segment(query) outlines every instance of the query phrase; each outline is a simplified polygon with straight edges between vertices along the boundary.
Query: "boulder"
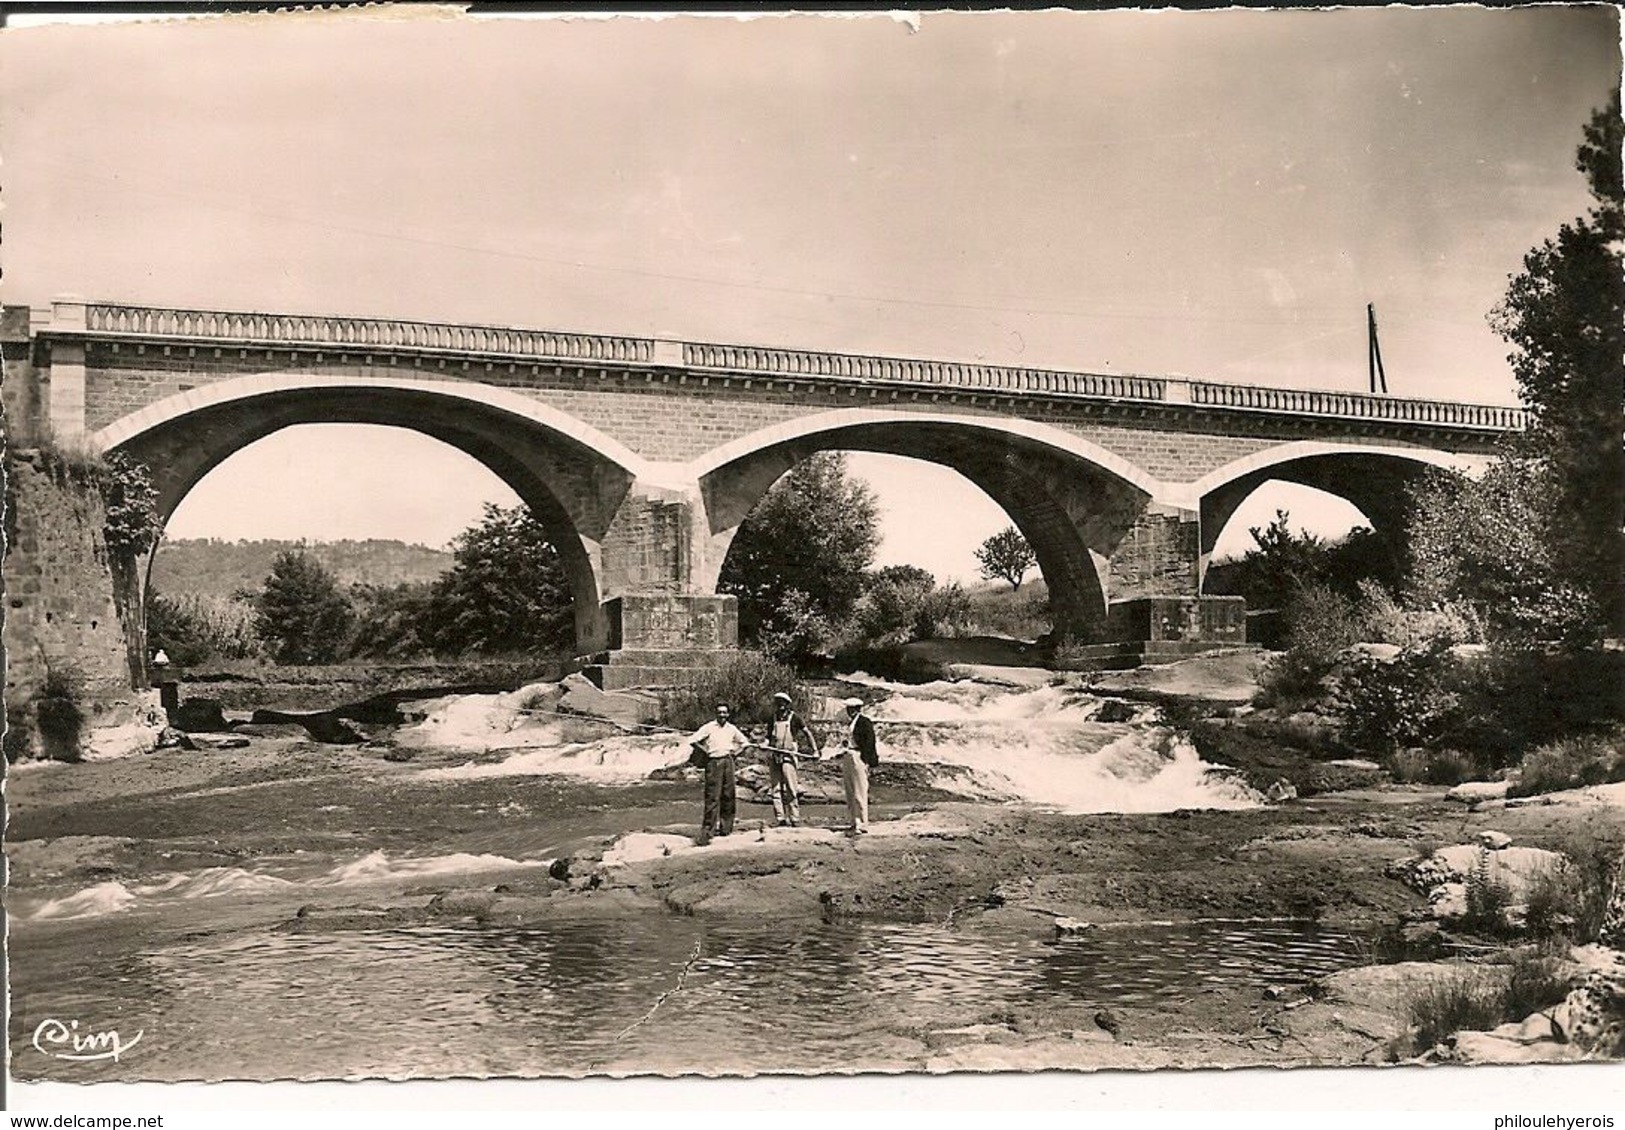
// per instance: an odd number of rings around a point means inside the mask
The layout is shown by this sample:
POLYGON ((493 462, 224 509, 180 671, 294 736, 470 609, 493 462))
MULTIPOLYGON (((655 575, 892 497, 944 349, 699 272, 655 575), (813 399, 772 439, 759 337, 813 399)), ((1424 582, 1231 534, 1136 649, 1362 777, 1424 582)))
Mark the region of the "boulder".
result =
POLYGON ((1298 791, 1295 785, 1283 778, 1279 779, 1268 788, 1265 793, 1265 799, 1271 803, 1281 803, 1298 798, 1298 791))
POLYGON ((1537 882, 1572 865, 1562 853, 1533 848, 1510 846, 1509 836, 1506 845, 1494 850, 1482 844, 1461 844, 1439 849, 1428 856, 1411 858, 1390 866, 1389 873, 1428 897, 1432 917, 1442 920, 1457 920, 1468 913, 1468 886, 1477 876, 1505 892, 1505 925, 1520 929, 1529 895, 1537 882))
POLYGON ((223 732, 230 729, 219 700, 210 698, 191 698, 181 702, 177 708, 170 713, 170 723, 174 728, 188 733, 209 732, 223 732))
POLYGON ((1137 712, 1133 705, 1125 701, 1113 699, 1106 699, 1101 705, 1094 717, 1095 721, 1103 723, 1125 723, 1133 721, 1137 712))
POLYGON ((601 862, 603 867, 615 867, 667 857, 678 851, 692 849, 696 842, 690 837, 681 835, 640 832, 634 832, 620 838, 603 856, 601 862))
POLYGON ((1055 918, 1054 926, 1057 936, 1063 937, 1070 936, 1077 936, 1086 933, 1094 928, 1094 923, 1066 917, 1055 918))
POLYGON ((1383 777, 1382 769, 1374 763, 1352 759, 1341 759, 1312 765, 1309 769, 1305 783, 1307 788, 1315 793, 1331 792, 1372 787, 1380 783, 1383 777))
POLYGON ((1353 644, 1338 655, 1339 660, 1350 660, 1360 658, 1370 659, 1380 663, 1387 664, 1394 662, 1399 656, 1402 650, 1398 645, 1379 643, 1363 643, 1353 644))
POLYGON ((1460 784, 1448 790, 1445 795, 1446 800, 1467 804, 1475 804, 1495 800, 1505 800, 1509 785, 1506 780, 1501 781, 1477 781, 1460 784))
POLYGON ((363 734, 349 721, 331 714, 311 714, 302 723, 312 739, 325 744, 358 744, 365 740, 363 734))
POLYGON ((1447 1059, 1452 1062, 1467 1064, 1504 1064, 1546 1063, 1582 1059, 1586 1054, 1576 1047, 1550 1038, 1523 1038, 1524 1025, 1507 1023, 1490 1032, 1462 1031, 1453 1036, 1447 1059))
POLYGON ((161 749, 174 748, 185 750, 194 750, 196 746, 191 737, 181 730, 166 726, 160 731, 157 748, 161 749))
POLYGON ((1552 1025, 1561 1038, 1588 1054, 1611 1058, 1625 1057, 1625 971, 1617 967, 1612 970, 1594 970, 1551 1013, 1552 1025))
POLYGON ((198 734, 192 736, 193 748, 205 751, 218 751, 243 748, 249 747, 249 738, 236 736, 220 736, 205 734, 198 734))
POLYGON ((652 722, 658 714, 659 704, 651 698, 634 694, 601 690, 579 673, 568 675, 559 685, 563 692, 555 707, 561 712, 580 714, 605 719, 630 728, 652 722))
POLYGON ((1477 838, 1479 845, 1490 851, 1498 851, 1510 847, 1512 843, 1511 836, 1503 832, 1492 830, 1486 830, 1478 833, 1477 838))
POLYGON ((280 723, 260 723, 250 722, 238 724, 232 728, 234 732, 243 736, 261 738, 273 738, 307 740, 310 734, 302 724, 288 722, 280 723))
POLYGON ((1604 919, 1598 938, 1599 943, 1616 951, 1625 950, 1625 851, 1622 852, 1613 880, 1612 893, 1605 910, 1604 919))
POLYGON ((157 747, 164 728, 151 726, 136 721, 122 725, 91 728, 85 738, 82 756, 87 761, 108 760, 152 752, 157 747))

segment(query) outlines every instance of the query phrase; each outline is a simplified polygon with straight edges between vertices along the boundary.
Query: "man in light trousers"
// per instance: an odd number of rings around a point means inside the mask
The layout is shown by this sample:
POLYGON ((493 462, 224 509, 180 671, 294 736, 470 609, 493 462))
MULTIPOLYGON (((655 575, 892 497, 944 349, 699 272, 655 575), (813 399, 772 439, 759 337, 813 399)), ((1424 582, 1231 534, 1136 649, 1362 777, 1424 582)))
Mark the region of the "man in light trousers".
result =
POLYGON ((879 763, 873 722, 862 713, 863 701, 854 697, 844 701, 849 721, 848 739, 841 753, 843 780, 852 835, 860 835, 868 832, 868 804, 869 770, 879 763))
POLYGON ((820 752, 817 740, 811 730, 793 709, 791 695, 782 691, 774 694, 774 717, 769 727, 768 752, 770 791, 777 826, 798 826, 800 822, 798 759, 803 755, 818 759, 820 752))

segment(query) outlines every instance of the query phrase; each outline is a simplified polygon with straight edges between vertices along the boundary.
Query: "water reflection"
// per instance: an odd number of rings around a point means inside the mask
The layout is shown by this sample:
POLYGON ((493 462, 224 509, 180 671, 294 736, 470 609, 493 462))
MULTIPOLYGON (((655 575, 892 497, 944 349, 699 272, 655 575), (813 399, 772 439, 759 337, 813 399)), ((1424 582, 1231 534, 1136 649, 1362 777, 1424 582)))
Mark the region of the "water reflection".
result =
MULTIPOLYGON (((318 934, 251 933, 166 944, 101 965, 85 961, 52 973, 49 1008, 83 1008, 88 1016, 127 1016, 147 1034, 125 1063, 98 1065, 97 1078, 180 1079, 572 1074, 593 1071, 827 1070, 910 1065, 899 1050, 906 1031, 978 1021, 1016 1005, 1141 1005, 1189 994, 1205 985, 1250 987, 1308 978, 1352 963, 1353 938, 1294 925, 1107 928, 1054 944, 974 937, 924 925, 741 924, 674 918, 561 922, 523 929, 444 926, 318 934)), ((60 1064, 29 1051, 28 1034, 13 1027, 14 1069, 20 1078, 88 1078, 79 1065, 60 1064)), ((45 1006, 42 989, 23 989, 16 998, 23 1017, 45 1006)))

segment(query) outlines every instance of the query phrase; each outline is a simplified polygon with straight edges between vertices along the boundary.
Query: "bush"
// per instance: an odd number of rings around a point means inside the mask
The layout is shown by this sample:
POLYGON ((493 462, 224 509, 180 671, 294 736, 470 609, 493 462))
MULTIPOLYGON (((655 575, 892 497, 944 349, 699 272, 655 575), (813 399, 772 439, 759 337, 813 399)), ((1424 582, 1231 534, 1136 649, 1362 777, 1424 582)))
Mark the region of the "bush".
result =
POLYGON ((83 732, 87 718, 81 703, 83 695, 83 678, 75 668, 58 668, 50 670, 33 699, 35 724, 43 755, 50 760, 74 762, 81 761, 83 732))
POLYGON ((1336 665, 1341 654, 1359 640, 1357 609, 1353 601, 1325 585, 1311 583, 1298 588, 1283 612, 1287 649, 1267 662, 1259 675, 1260 699, 1265 704, 1282 706, 1299 705, 1318 699, 1323 691, 1323 681, 1336 665))
POLYGON ((1463 665, 1461 686, 1462 702, 1456 744, 1495 755, 1496 764, 1509 764, 1532 747, 1580 732, 1590 731, 1621 721, 1622 696, 1619 688, 1625 684, 1625 653, 1604 651, 1569 653, 1496 646, 1472 663, 1463 665))
POLYGON ((1487 1031, 1509 1021, 1520 1021, 1535 1012, 1560 1002, 1569 993, 1569 981, 1559 974, 1556 961, 1524 951, 1507 968, 1481 967, 1470 968, 1434 980, 1409 994, 1406 1004, 1411 1033, 1396 1051, 1413 1054, 1433 1048, 1458 1031, 1487 1031))
POLYGON ((1408 1053, 1413 1054, 1434 1047, 1456 1032, 1465 1030, 1486 1031, 1503 1023, 1502 1002, 1503 987, 1498 977, 1481 969, 1467 969, 1434 980, 1410 993, 1406 1001, 1406 1011, 1410 1026, 1408 1053))
POLYGON ((35 751, 35 729, 31 712, 22 705, 8 705, 5 712, 6 726, 3 741, 3 752, 8 763, 14 763, 32 755, 35 751))
POLYGON ((256 601, 257 633, 271 645, 275 661, 280 664, 306 665, 333 662, 343 654, 354 613, 332 574, 313 556, 302 550, 279 553, 256 601))
POLYGON ((1483 642, 1483 626, 1472 609, 1464 605, 1441 604, 1427 609, 1406 608, 1390 590, 1369 580, 1360 580, 1358 605, 1359 633, 1365 642, 1385 643, 1405 648, 1418 648, 1439 642, 1446 646, 1483 642))
POLYGON ((971 622, 972 612, 970 598, 956 582, 938 588, 930 572, 911 566, 891 566, 879 571, 870 579, 868 589, 855 607, 852 621, 853 635, 845 642, 846 646, 887 646, 963 634, 971 622))
POLYGON ((1582 735, 1557 740, 1530 750, 1520 762, 1518 776, 1508 791, 1509 796, 1522 797, 1593 785, 1625 781, 1625 737, 1617 733, 1608 736, 1582 735))
POLYGON ((1358 748, 1390 752, 1398 748, 1436 744, 1454 733, 1460 721, 1462 671, 1444 640, 1436 639, 1417 648, 1405 648, 1392 661, 1384 662, 1364 653, 1350 656, 1340 668, 1332 707, 1342 722, 1345 739, 1358 748))
POLYGON ((1052 626, 1047 585, 1039 578, 1026 584, 1018 591, 989 588, 963 591, 966 613, 962 635, 990 635, 1033 642, 1052 632, 1052 626))
POLYGON ((759 625, 756 635, 758 645, 767 656, 782 664, 795 666, 806 665, 831 647, 836 632, 830 621, 815 607, 811 598, 800 590, 790 589, 782 594, 777 604, 759 625))
POLYGON ((1429 750, 1419 747, 1394 751, 1384 758, 1383 766, 1395 781, 1402 784, 1422 784, 1452 786, 1481 777, 1482 771, 1474 758, 1460 751, 1452 749, 1429 750))
POLYGON ((375 659, 413 659, 433 654, 433 629, 436 613, 436 593, 445 582, 439 586, 427 583, 405 583, 391 586, 358 584, 350 587, 350 600, 356 615, 348 652, 352 657, 375 659))
POLYGON ((172 663, 182 666, 193 666, 212 660, 236 660, 260 658, 263 654, 262 642, 256 630, 255 609, 245 601, 204 594, 190 594, 174 599, 150 590, 145 603, 148 643, 152 651, 163 650, 172 663))
POLYGON ((973 612, 970 597, 957 582, 934 589, 926 595, 915 615, 913 629, 915 639, 951 638, 966 635, 971 624, 973 612))
POLYGON ((928 571, 912 566, 891 566, 879 571, 870 578, 865 592, 854 607, 853 624, 861 641, 876 644, 906 643, 921 637, 919 631, 921 615, 935 587, 935 580, 928 571))
POLYGON ((690 685, 667 693, 662 697, 660 719, 663 724, 682 730, 696 729, 714 717, 716 704, 727 703, 732 709, 736 725, 765 724, 773 715, 772 695, 781 691, 791 694, 793 708, 805 717, 809 715, 812 702, 810 694, 798 682, 793 670, 769 657, 746 651, 723 665, 707 671, 690 685))
POLYGON ((1540 937, 1567 937, 1579 945, 1599 941, 1619 867, 1623 845, 1612 835, 1598 833, 1595 827, 1582 825, 1567 829, 1551 846, 1567 857, 1570 865, 1538 876, 1529 893, 1527 921, 1530 934, 1540 937))

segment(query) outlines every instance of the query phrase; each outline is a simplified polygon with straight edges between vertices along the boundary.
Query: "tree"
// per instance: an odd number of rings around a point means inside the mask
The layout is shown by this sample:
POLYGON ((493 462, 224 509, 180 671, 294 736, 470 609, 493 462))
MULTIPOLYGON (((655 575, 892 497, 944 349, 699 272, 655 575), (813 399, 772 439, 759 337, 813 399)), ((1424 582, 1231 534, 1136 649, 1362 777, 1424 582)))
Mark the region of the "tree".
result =
MULTIPOLYGON (((1428 475, 1412 490, 1406 599, 1412 607, 1431 608, 1465 604, 1494 640, 1520 645, 1568 644, 1582 646, 1594 637, 1600 613, 1594 595, 1572 585, 1556 565, 1550 499, 1554 492, 1551 469, 1536 459, 1510 458, 1499 461, 1479 480, 1441 471, 1428 475)), ((1573 516, 1556 516, 1560 522, 1573 516)))
POLYGON ((351 587, 350 598, 357 615, 350 650, 351 656, 386 659, 408 659, 433 652, 432 626, 436 621, 435 583, 402 583, 394 585, 355 584, 351 587))
POLYGON ((1514 348, 1508 359, 1532 422, 1512 452, 1512 458, 1532 460, 1539 468, 1517 475, 1523 482, 1539 478, 1547 495, 1542 505, 1554 585, 1584 594, 1597 610, 1594 634, 1625 631, 1625 601, 1621 588, 1625 567, 1621 530, 1625 523, 1625 448, 1621 442, 1622 402, 1625 398, 1625 188, 1621 170, 1622 127, 1618 92, 1586 127, 1575 165, 1586 178, 1595 202, 1589 211, 1524 256, 1524 272, 1511 278, 1505 299, 1491 314, 1491 323, 1514 348))
POLYGON ((256 601, 257 630, 270 646, 275 662, 287 664, 316 664, 332 662, 343 655, 353 614, 333 575, 306 551, 300 550, 279 553, 256 601))
POLYGON ((454 543, 454 565, 435 586, 426 638, 437 653, 532 653, 568 650, 575 641, 572 592, 558 551, 546 530, 525 505, 504 509, 487 503, 481 521, 457 537, 454 543))
POLYGON ((885 567, 869 577, 866 591, 855 608, 854 618, 856 626, 864 639, 876 643, 907 642, 916 637, 915 630, 926 602, 935 587, 935 579, 929 571, 909 564, 885 567))
POLYGON ((1036 557, 1027 541, 1015 527, 1011 526, 989 537, 974 552, 982 577, 988 580, 1003 579, 1010 583, 1014 592, 1018 590, 1027 571, 1037 563, 1036 557))
POLYGON ((787 595, 796 590, 806 598, 793 608, 798 623, 812 616, 831 625, 846 621, 864 587, 864 575, 878 547, 878 507, 873 493, 864 482, 848 477, 843 453, 818 453, 786 472, 767 492, 740 527, 721 572, 719 591, 738 596, 741 637, 754 641, 785 612, 787 595))

